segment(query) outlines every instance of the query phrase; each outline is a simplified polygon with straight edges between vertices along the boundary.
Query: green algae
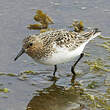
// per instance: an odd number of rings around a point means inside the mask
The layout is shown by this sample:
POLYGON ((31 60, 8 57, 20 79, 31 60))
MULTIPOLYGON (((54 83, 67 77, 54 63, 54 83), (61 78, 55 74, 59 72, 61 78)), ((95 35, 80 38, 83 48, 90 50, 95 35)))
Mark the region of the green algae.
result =
POLYGON ((106 41, 108 42, 104 42, 105 45, 110 46, 110 41, 106 41))
POLYGON ((110 40, 110 38, 105 37, 100 35, 101 36, 97 36, 101 39, 104 40, 110 40))
MULTIPOLYGON (((86 109, 90 109, 91 108, 93 110, 102 110, 102 109, 106 110, 110 110, 110 89, 108 88, 105 93, 101 93, 101 92, 95 89, 95 91, 93 86, 93 88, 86 89, 80 86, 82 89, 83 90, 81 95, 80 100, 81 102, 85 103, 85 107, 86 109)), ((88 88, 88 86, 86 87, 88 88)))
POLYGON ((28 75, 35 75, 37 73, 31 70, 27 70, 27 71, 22 72, 28 75))
MULTIPOLYGON (((93 107, 93 108, 100 108, 100 109, 104 109, 104 110, 110 110, 110 106, 107 99, 103 95, 105 94, 101 94, 96 96, 96 95, 88 94, 89 93, 85 94, 86 97, 87 97, 87 98, 91 102, 88 104, 91 108, 93 107)), ((106 94, 106 93, 105 93, 106 94)))
POLYGON ((108 51, 110 52, 110 46, 108 45, 106 44, 108 43, 104 44, 106 43, 102 44, 98 44, 96 45, 104 48, 108 51))
POLYGON ((4 95, 3 94, 2 98, 8 98, 8 96, 4 95))
POLYGON ((91 56, 90 53, 86 52, 84 52, 84 55, 88 57, 91 56))
POLYGON ((9 89, 7 88, 0 88, 0 92, 7 93, 9 92, 9 89))
POLYGON ((14 73, 6 73, 0 72, 0 75, 11 76, 11 77, 15 77, 18 76, 14 73))
POLYGON ((98 85, 96 81, 93 81, 89 84, 88 84, 87 88, 93 89, 97 87, 98 87, 98 85))
POLYGON ((37 29, 38 30, 47 28, 47 25, 35 24, 30 24, 30 26, 29 24, 27 28, 31 30, 36 30, 37 29))
POLYGON ((106 68, 104 68, 108 65, 104 64, 104 61, 102 59, 98 58, 96 60, 90 61, 90 60, 83 62, 89 65, 90 69, 90 71, 92 71, 96 72, 101 71, 110 72, 110 69, 106 68))
POLYGON ((7 76, 15 77, 18 76, 14 73, 8 73, 7 76))
POLYGON ((36 75, 37 73, 31 70, 29 70, 21 72, 18 76, 18 79, 24 81, 28 79, 30 75, 36 75))
POLYGON ((7 75, 5 73, 1 72, 0 73, 0 77, 2 75, 7 75))

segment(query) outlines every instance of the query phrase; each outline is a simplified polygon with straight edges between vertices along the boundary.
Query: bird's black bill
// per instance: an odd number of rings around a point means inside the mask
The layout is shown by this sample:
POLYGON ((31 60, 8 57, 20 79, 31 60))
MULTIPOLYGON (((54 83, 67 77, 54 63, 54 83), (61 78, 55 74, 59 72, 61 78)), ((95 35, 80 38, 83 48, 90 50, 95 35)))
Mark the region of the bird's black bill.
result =
POLYGON ((14 60, 16 61, 24 52, 25 54, 25 50, 22 48, 21 50, 15 58, 14 60))

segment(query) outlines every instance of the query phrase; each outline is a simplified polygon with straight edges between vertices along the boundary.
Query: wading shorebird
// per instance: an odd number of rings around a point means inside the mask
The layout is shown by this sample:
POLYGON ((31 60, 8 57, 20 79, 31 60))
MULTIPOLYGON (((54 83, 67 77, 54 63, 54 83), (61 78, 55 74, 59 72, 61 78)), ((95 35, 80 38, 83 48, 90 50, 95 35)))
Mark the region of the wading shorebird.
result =
POLYGON ((83 50, 87 43, 94 38, 100 35, 101 33, 97 28, 93 28, 95 29, 89 31, 89 32, 80 33, 67 31, 68 30, 58 29, 60 30, 49 31, 42 33, 38 35, 31 35, 24 39, 23 41, 23 45, 21 50, 18 54, 14 60, 16 60, 24 53, 28 54, 31 58, 35 60, 35 62, 36 62, 47 65, 54 65, 54 68, 53 77, 55 77, 55 74, 57 70, 57 64, 59 64, 63 63, 68 62, 74 59, 75 57, 80 56, 79 58, 71 68, 71 72, 75 75, 75 71, 74 70, 76 65, 84 55, 83 50))

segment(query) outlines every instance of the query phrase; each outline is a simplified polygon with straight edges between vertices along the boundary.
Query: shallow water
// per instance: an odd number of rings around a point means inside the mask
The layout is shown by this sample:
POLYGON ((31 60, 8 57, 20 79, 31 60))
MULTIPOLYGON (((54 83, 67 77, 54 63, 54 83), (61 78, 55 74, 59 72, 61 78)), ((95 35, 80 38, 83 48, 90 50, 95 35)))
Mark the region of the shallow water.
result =
MULTIPOLYGON (((75 86, 71 86, 71 75, 70 68, 74 61, 72 61, 66 64, 59 65, 58 68, 57 77, 59 77, 58 81, 55 83, 52 81, 48 81, 48 76, 51 76, 53 71, 53 67, 38 64, 34 64, 34 62, 31 58, 26 55, 24 55, 15 62, 13 60, 21 47, 21 43, 24 37, 30 34, 39 33, 39 31, 31 31, 26 28, 27 25, 34 23, 33 17, 37 9, 41 9, 46 13, 53 18, 55 24, 50 26, 54 28, 64 28, 68 29, 68 27, 75 19, 82 20, 86 27, 97 27, 101 29, 103 37, 109 37, 110 33, 109 31, 110 23, 109 24, 110 18, 110 1, 104 0, 99 0, 95 1, 91 0, 82 0, 84 1, 76 0, 68 0, 70 1, 62 0, 32 0, 34 1, 28 0, 11 0, 10 2, 7 0, 0 0, 0 25, 1 23, 0 30, 0 72, 6 73, 13 73, 17 75, 24 71, 30 70, 38 73, 35 75, 27 75, 27 77, 22 80, 17 76, 14 77, 5 75, 0 75, 0 88, 9 88, 9 93, 0 93, 0 110, 32 110, 42 110, 44 106, 46 110, 66 110, 87 109, 92 107, 87 104, 87 100, 84 100, 80 93, 80 87, 75 86)), ((95 73, 90 71, 88 65, 83 62, 86 60, 93 60, 97 58, 100 58, 104 60, 106 64, 110 65, 110 53, 102 47, 95 45, 100 44, 107 41, 96 37, 95 41, 91 42, 86 46, 85 51, 91 55, 89 57, 85 56, 76 67, 76 71, 79 73, 74 81, 81 83, 81 88, 86 88, 92 81, 96 81, 98 85, 94 89, 90 89, 92 92, 89 92, 89 94, 98 96, 100 91, 103 95, 109 87, 110 84, 109 79, 110 81, 109 72, 105 72, 99 71, 95 73), (99 91, 97 94, 91 90, 99 91)))

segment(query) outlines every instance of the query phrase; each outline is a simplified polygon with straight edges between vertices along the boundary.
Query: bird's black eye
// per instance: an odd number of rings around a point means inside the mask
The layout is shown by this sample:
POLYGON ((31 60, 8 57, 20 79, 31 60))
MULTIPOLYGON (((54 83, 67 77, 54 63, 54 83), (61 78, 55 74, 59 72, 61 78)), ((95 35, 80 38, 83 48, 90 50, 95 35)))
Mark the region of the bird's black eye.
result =
POLYGON ((34 43, 30 43, 29 46, 32 46, 33 44, 34 43))

